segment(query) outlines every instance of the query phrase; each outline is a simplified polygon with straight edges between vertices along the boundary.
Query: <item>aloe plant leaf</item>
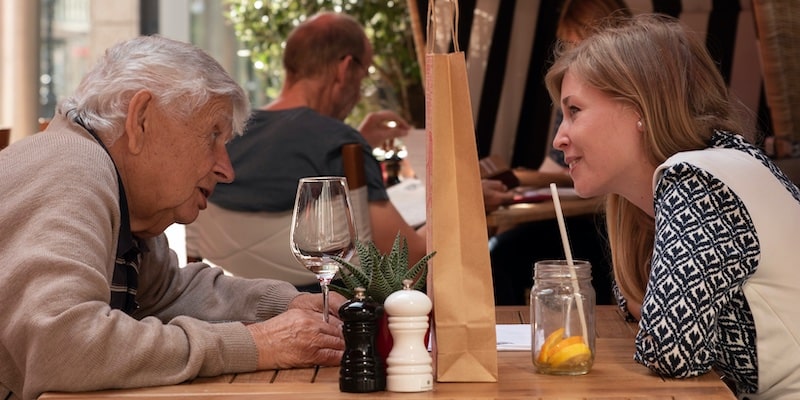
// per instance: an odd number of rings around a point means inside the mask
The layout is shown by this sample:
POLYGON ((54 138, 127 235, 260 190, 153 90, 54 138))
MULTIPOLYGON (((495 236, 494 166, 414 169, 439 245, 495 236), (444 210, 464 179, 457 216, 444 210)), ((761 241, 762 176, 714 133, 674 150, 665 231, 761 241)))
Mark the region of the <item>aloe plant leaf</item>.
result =
POLYGON ((398 289, 403 287, 402 282, 406 271, 408 267, 408 247, 406 238, 398 232, 395 238, 391 251, 388 256, 388 265, 384 273, 391 286, 398 289))
POLYGON ((369 261, 369 246, 359 241, 356 241, 356 248, 362 267, 355 266, 355 265, 339 257, 335 256, 331 258, 341 265, 340 277, 342 281, 348 289, 348 290, 351 295, 347 298, 352 298, 352 294, 354 294, 354 288, 359 287, 367 288, 369 285, 370 277, 368 272, 363 267, 369 261))
POLYGON ((376 301, 382 303, 388 295, 386 290, 387 288, 385 277, 382 272, 385 267, 386 257, 381 256, 379 252, 374 253, 377 259, 375 260, 373 273, 371 277, 367 291, 373 298, 376 301))
POLYGON ((406 271, 403 279, 409 279, 416 280, 412 288, 418 290, 424 287, 426 281, 428 268, 428 261, 437 253, 434 251, 421 259, 411 268, 406 271))
POLYGON ((342 287, 334 284, 329 284, 329 289, 333 291, 338 293, 344 297, 348 299, 352 299, 355 295, 354 291, 346 287, 342 287))
POLYGON ((340 264, 340 277, 347 287, 351 289, 360 286, 366 287, 366 283, 369 281, 369 277, 358 267, 357 267, 342 258, 335 256, 330 257, 335 261, 340 264))
POLYGON ((362 286, 362 283, 355 274, 349 273, 341 273, 340 276, 342 283, 352 292, 354 288, 362 286))
POLYGON ((389 254, 390 260, 390 265, 399 269, 406 269, 408 265, 408 246, 407 239, 398 231, 389 254))

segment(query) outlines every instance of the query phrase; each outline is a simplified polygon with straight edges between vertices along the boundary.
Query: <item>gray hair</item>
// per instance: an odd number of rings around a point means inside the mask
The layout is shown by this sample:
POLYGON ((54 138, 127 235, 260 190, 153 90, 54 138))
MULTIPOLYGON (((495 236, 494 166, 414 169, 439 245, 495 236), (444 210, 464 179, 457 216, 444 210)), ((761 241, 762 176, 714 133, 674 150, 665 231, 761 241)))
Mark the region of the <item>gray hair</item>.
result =
POLYGON ((73 95, 67 98, 60 104, 58 112, 70 119, 80 119, 86 128, 92 129, 106 141, 111 144, 122 135, 130 101, 139 90, 149 90, 160 104, 174 114, 176 118, 187 120, 214 97, 227 97, 233 105, 232 129, 235 134, 241 134, 250 113, 250 103, 244 91, 212 57, 194 45, 158 36, 141 36, 118 44, 106 50, 105 54, 84 77, 73 95))

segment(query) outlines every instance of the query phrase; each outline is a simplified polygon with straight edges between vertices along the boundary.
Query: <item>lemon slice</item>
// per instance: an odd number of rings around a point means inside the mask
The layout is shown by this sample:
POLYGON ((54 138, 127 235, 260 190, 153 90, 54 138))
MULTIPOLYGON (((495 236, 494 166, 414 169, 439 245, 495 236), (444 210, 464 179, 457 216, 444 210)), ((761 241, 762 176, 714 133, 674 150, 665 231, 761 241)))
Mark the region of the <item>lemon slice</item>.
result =
POLYGON ((561 350, 571 345, 579 343, 583 343, 583 339, 582 336, 572 336, 565 339, 556 342, 553 346, 549 348, 545 359, 550 359, 561 350))
POLYGON ((565 329, 563 328, 559 328, 551 333, 545 340, 543 344, 540 349, 539 354, 537 358, 537 362, 541 364, 547 363, 549 355, 549 350, 559 342, 563 340, 563 337, 565 329))
POLYGON ((548 357, 548 361, 553 368, 563 368, 580 365, 589 361, 592 356, 591 350, 583 341, 565 346, 556 351, 552 356, 548 357))

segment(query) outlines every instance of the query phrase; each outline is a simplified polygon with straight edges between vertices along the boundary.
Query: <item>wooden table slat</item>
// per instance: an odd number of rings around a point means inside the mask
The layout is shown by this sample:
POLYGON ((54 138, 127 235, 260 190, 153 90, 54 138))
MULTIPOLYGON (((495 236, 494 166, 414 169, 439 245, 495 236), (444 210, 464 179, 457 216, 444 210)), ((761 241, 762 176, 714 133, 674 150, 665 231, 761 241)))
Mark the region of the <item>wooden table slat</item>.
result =
MULTIPOLYGON (((287 371, 266 370, 262 371, 256 371, 251 373, 245 374, 239 374, 230 382, 236 384, 243 383, 271 383, 277 380, 280 372, 285 372, 287 371)), ((309 378, 308 382, 312 381, 309 378)), ((300 371, 306 371, 305 369, 300 371)))
POLYGON ((338 387, 339 375, 339 367, 319 367, 314 382, 317 383, 335 383, 338 387))
POLYGON ((219 376, 211 377, 198 377, 187 383, 189 384, 210 383, 222 383, 229 384, 233 382, 237 374, 224 374, 219 376))

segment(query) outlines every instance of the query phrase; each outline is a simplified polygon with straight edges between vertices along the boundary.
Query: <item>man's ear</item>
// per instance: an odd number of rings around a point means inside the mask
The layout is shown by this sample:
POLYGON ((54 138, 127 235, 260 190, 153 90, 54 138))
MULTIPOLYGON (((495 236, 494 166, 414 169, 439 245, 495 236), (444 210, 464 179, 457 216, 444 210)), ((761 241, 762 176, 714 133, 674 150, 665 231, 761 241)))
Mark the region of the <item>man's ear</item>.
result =
POLYGON ((348 55, 341 59, 336 66, 336 71, 335 82, 338 83, 345 82, 347 79, 349 66, 353 61, 352 56, 348 55))
POLYGON ((144 147, 146 124, 148 116, 148 108, 153 106, 153 96, 149 91, 143 89, 136 93, 132 98, 129 105, 125 126, 125 130, 128 150, 133 154, 138 154, 144 147))

